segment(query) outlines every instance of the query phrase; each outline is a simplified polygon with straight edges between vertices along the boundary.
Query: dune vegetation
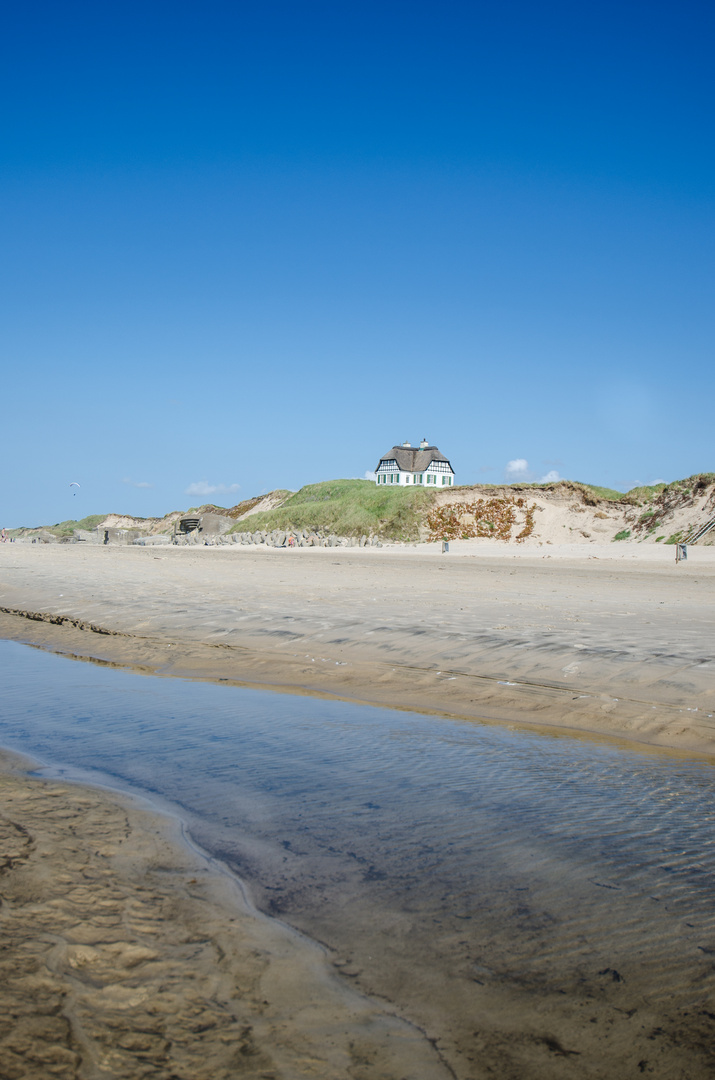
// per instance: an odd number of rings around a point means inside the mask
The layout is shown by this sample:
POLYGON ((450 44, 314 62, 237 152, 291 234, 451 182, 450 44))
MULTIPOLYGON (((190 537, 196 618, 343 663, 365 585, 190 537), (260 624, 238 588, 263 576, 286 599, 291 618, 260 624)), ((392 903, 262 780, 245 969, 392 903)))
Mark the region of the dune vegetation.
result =
POLYGON ((327 531, 343 536, 378 535, 391 539, 414 540, 419 539, 419 527, 436 494, 419 487, 407 488, 380 486, 371 481, 363 479, 342 479, 308 485, 288 496, 280 506, 265 512, 254 513, 236 524, 232 531, 258 530, 269 531, 274 529, 293 530, 327 531))
MULTIPOLYGON (((79 520, 70 519, 48 526, 38 527, 58 537, 71 537, 76 529, 91 530, 97 527, 108 516, 105 514, 93 514, 79 520)), ((37 527, 21 527, 7 530, 9 536, 15 536, 37 531, 37 527)))

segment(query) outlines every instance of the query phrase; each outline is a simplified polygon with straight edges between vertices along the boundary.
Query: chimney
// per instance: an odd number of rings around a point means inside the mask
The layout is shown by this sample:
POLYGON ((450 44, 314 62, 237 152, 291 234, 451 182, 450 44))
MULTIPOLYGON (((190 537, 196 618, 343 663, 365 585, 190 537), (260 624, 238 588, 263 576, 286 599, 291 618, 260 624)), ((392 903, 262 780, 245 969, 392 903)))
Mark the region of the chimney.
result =
POLYGON ((428 448, 429 445, 425 437, 422 441, 420 444, 420 449, 424 450, 424 449, 428 448))
POLYGON ((411 447, 411 443, 408 441, 406 441, 401 445, 405 448, 409 448, 411 447))

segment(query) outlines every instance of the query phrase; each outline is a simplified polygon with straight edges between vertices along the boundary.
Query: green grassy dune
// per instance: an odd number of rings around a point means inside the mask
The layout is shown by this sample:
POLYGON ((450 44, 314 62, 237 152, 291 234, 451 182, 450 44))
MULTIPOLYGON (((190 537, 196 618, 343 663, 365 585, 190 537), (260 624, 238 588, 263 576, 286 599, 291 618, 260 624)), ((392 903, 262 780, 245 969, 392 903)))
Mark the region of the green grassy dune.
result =
MULTIPOLYGON (((49 526, 38 527, 59 537, 72 536, 74 529, 92 530, 108 516, 105 514, 90 515, 80 520, 71 519, 49 526)), ((7 530, 10 536, 20 535, 24 533, 36 531, 37 527, 22 527, 7 530)))
POLYGON ((328 531, 342 536, 379 535, 393 539, 418 540, 418 529, 425 511, 432 502, 436 493, 418 488, 395 488, 379 486, 370 480, 355 479, 351 480, 334 480, 306 486, 288 497, 282 505, 270 511, 252 514, 243 521, 237 523, 232 531, 287 529, 303 529, 328 531))

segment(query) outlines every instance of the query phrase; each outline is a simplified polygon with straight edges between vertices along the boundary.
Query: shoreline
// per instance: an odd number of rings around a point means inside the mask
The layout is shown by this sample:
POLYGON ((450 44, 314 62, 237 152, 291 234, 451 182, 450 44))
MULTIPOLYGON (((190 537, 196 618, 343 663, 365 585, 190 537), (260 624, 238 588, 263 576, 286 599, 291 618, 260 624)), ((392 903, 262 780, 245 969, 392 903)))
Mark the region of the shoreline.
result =
MULTIPOLYGON (((715 740, 703 739, 701 745, 691 738, 685 746, 648 732, 625 732, 609 725, 588 725, 590 717, 586 714, 582 727, 570 708, 569 716, 561 722, 555 711, 565 694, 569 704, 573 701, 571 692, 557 687, 522 685, 512 690, 512 708, 493 702, 491 714, 480 709, 451 711, 439 703, 439 686, 434 693, 406 694, 397 701, 396 679, 392 679, 387 690, 373 689, 369 696, 354 696, 327 687, 328 679, 309 684, 265 680, 290 677, 289 665, 280 657, 275 664, 267 654, 242 650, 240 659, 230 655, 217 657, 210 652, 214 647, 182 649, 180 644, 172 659, 170 671, 166 670, 161 657, 153 664, 146 661, 147 653, 161 653, 167 643, 144 638, 123 640, 115 650, 111 631, 59 627, 33 615, 8 615, 0 611, 0 639, 9 640, 73 660, 159 678, 183 679, 302 697, 344 702, 361 706, 383 708, 458 721, 507 727, 511 730, 531 731, 552 737, 564 737, 608 744, 632 751, 657 753, 715 763, 715 740), (235 672, 239 663, 247 668, 247 678, 223 676, 218 673, 227 667, 235 672), (251 677, 259 666, 264 679, 259 681, 251 677), (98 649, 95 645, 95 633, 103 643, 98 649)), ((597 708, 602 704, 601 697, 588 695, 584 700, 597 708)), ((366 687, 375 669, 364 672, 366 687)), ((500 685, 498 680, 484 678, 483 683, 500 685)), ((622 717, 629 704, 620 700, 622 717)), ((16 752, 0 745, 0 754, 16 752)), ((450 671, 439 672, 449 679, 450 671)))
POLYGON ((249 902, 238 878, 184 836, 180 821, 137 796, 81 782, 28 775, 39 764, 21 753, 0 751, 0 830, 5 858, 0 865, 3 895, 0 1005, 13 1022, 0 1024, 0 1072, 10 1080, 103 1075, 189 1075, 197 1080, 229 1080, 239 1070, 248 1077, 352 1077, 360 1060, 376 1061, 376 1077, 393 1080, 407 1074, 423 1080, 450 1075, 433 1046, 417 1028, 343 983, 325 948, 257 910, 249 902))
POLYGON ((715 663, 706 651, 715 631, 715 549, 697 550, 698 559, 679 567, 662 562, 663 549, 621 551, 618 559, 602 560, 585 544, 578 558, 564 553, 552 562, 521 549, 484 554, 481 542, 459 542, 463 551, 443 558, 419 549, 323 549, 294 552, 243 548, 169 549, 82 549, 75 546, 0 548, 0 635, 70 656, 112 664, 151 674, 224 682, 282 692, 322 696, 461 719, 515 725, 703 755, 715 755, 715 663))

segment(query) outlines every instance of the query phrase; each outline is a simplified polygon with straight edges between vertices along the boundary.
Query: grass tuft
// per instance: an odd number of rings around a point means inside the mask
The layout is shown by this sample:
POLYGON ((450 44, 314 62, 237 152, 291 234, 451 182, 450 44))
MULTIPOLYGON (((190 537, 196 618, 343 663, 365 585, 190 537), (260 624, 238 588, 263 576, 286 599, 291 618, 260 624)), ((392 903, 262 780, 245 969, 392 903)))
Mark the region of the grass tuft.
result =
POLYGON ((624 493, 613 489, 596 485, 577 482, 582 487, 588 489, 599 498, 608 501, 621 501, 624 497, 624 493))
POLYGON ((668 545, 673 545, 684 542, 685 535, 684 531, 680 530, 669 536, 665 542, 668 545))

